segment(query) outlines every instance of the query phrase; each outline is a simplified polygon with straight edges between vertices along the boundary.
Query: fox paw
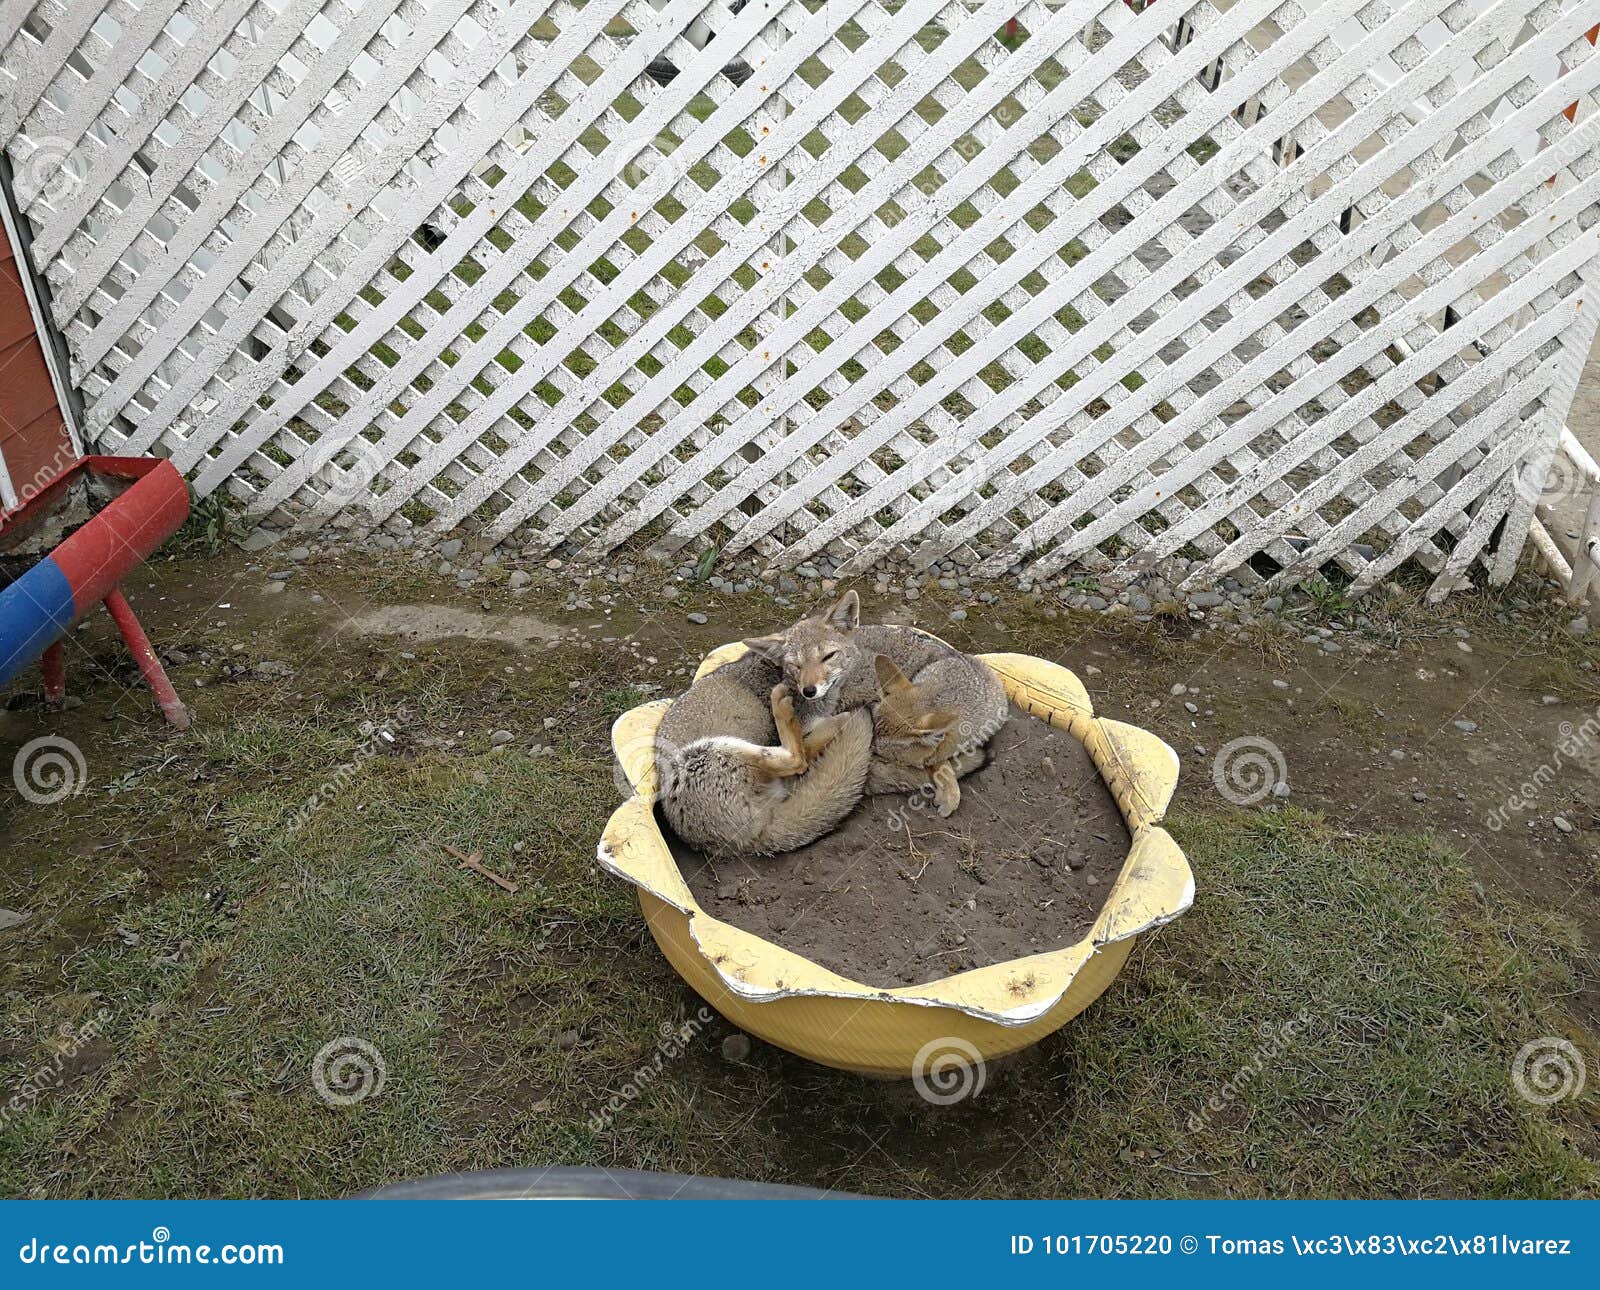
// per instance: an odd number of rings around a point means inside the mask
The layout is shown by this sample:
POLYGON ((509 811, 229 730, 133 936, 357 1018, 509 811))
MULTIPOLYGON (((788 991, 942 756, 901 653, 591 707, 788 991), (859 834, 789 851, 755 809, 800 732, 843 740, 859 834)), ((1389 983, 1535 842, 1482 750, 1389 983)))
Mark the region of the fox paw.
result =
POLYGON ((793 697, 786 683, 781 682, 773 688, 770 698, 772 712, 776 722, 782 724, 797 721, 793 697))
POLYGON ((953 787, 946 793, 942 788, 936 794, 936 804, 938 813, 941 818, 947 818, 955 812, 960 803, 960 791, 958 787, 953 787))

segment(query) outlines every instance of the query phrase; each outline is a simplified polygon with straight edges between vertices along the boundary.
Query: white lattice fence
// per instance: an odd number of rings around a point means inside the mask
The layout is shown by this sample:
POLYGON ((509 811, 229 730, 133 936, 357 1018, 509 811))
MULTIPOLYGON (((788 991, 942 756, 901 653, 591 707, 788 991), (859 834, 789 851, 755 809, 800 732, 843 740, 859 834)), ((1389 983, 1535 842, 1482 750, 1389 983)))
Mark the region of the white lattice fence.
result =
POLYGON ((605 550, 645 532, 661 550, 706 541, 797 562, 825 548, 859 568, 888 552, 1050 572, 1076 562, 1130 573, 1168 554, 1203 560, 1196 578, 1341 566, 1362 586, 1415 557, 1447 588, 1478 563, 1505 577, 1516 560, 1595 325, 1600 244, 1600 59, 1583 34, 1600 19, 1600 0, 1382 0, 1362 6, 1282 0, 1002 3, 637 0, 0 0, 0 126, 100 451, 170 454, 205 492, 225 485, 260 514, 291 503, 320 516, 344 509, 605 550))

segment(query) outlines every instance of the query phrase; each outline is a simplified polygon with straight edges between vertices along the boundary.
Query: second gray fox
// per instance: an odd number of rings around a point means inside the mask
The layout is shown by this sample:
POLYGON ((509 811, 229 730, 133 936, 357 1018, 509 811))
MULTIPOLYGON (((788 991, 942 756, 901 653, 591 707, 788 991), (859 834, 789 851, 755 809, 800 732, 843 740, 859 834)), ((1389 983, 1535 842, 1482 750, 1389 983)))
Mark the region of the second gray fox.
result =
POLYGON ((784 632, 744 642, 778 669, 799 697, 802 720, 807 726, 865 706, 876 705, 877 732, 868 792, 911 791, 933 782, 940 815, 949 815, 960 802, 956 778, 983 764, 983 748, 1006 721, 1010 705, 999 677, 982 662, 914 629, 887 625, 861 625, 859 597, 851 590, 835 603, 794 624, 784 632), (880 671, 879 656, 887 662, 889 671, 880 671))

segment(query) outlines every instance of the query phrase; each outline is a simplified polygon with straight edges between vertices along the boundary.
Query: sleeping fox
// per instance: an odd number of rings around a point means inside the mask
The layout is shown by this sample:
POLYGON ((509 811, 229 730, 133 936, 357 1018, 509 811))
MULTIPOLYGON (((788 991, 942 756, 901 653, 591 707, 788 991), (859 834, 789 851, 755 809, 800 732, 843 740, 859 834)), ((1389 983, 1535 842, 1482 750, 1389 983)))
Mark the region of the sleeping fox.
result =
POLYGON ((914 791, 933 782, 940 814, 947 817, 960 804, 957 778, 984 764, 984 745, 1004 724, 1010 707, 1000 679, 982 662, 912 628, 886 625, 861 625, 859 597, 852 592, 778 634, 745 641, 746 646, 776 667, 799 700, 799 716, 807 729, 862 707, 875 708, 875 739, 867 792, 914 791))
POLYGON ((865 711, 842 712, 801 727, 792 695, 778 668, 760 654, 751 652, 700 679, 668 709, 656 736, 656 765, 661 807, 670 826, 683 841, 712 856, 773 854, 803 846, 835 827, 855 806, 864 792, 873 732, 871 716, 865 711))

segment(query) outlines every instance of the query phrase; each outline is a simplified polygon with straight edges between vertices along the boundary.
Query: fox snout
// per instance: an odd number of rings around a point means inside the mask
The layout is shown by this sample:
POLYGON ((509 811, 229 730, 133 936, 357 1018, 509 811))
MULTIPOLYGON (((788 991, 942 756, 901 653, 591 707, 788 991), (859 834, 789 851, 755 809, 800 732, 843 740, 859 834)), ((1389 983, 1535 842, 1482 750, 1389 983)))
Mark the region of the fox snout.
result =
POLYGON ((814 699, 827 694, 839 676, 836 669, 825 663, 806 663, 799 667, 793 681, 805 699, 814 699))

